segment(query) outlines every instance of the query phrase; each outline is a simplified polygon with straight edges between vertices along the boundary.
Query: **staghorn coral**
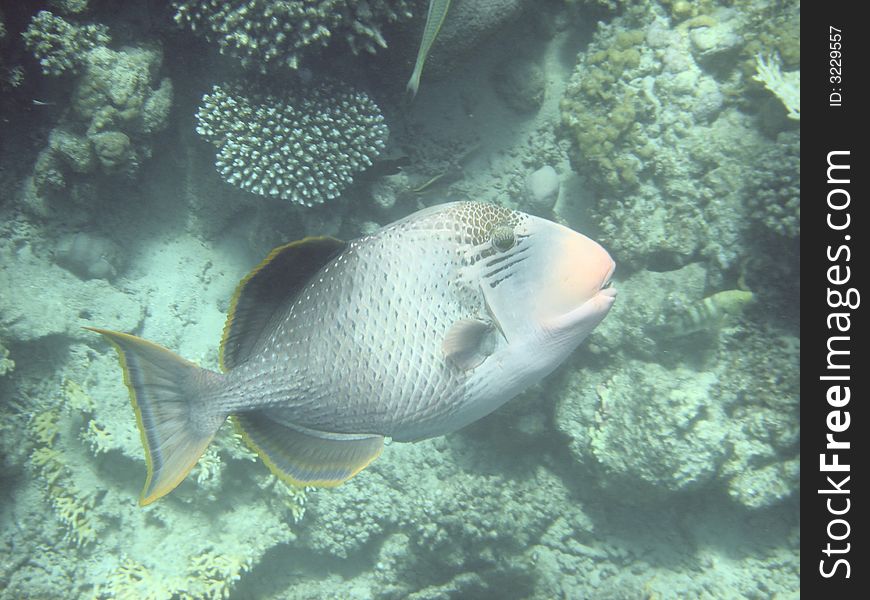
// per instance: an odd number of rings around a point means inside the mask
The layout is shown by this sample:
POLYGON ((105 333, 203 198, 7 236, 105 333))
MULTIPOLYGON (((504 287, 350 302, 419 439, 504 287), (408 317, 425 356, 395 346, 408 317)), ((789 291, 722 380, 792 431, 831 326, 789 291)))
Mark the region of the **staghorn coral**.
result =
POLYGON ((217 86, 205 96, 196 114, 198 134, 218 148, 216 168, 228 183, 259 195, 290 200, 296 204, 311 206, 335 198, 352 182, 355 175, 369 166, 385 146, 389 131, 378 108, 365 92, 332 85, 323 86, 300 93, 270 94, 246 93, 239 85, 217 86))
POLYGON ((214 548, 208 548, 203 552, 191 558, 189 570, 191 574, 192 589, 188 589, 188 593, 193 597, 219 600, 228 597, 233 586, 240 578, 243 573, 249 571, 254 565, 253 557, 247 556, 242 552, 233 555, 223 554, 214 550, 214 548))
POLYGON ((183 579, 162 574, 155 574, 152 570, 128 556, 123 556, 121 562, 111 572, 107 577, 95 586, 93 598, 97 599, 134 598, 138 600, 167 600, 174 597, 174 593, 180 588, 183 579))
POLYGON ((347 0, 293 0, 277 3, 260 0, 234 0, 227 2, 214 0, 173 1, 176 10, 175 21, 219 44, 220 53, 230 54, 240 59, 243 65, 264 72, 279 67, 298 68, 304 55, 314 49, 324 47, 342 39, 354 54, 363 51, 374 53, 378 47, 385 48, 386 44, 380 29, 386 24, 410 18, 417 3, 412 0, 370 0, 364 3, 347 0))
MULTIPOLYGON (((95 514, 96 498, 93 493, 84 490, 76 484, 73 472, 63 451, 55 449, 50 446, 44 445, 35 448, 31 454, 30 465, 37 472, 43 483, 43 490, 47 501, 51 506, 55 516, 65 527, 64 539, 75 546, 80 547, 94 543, 102 526, 95 514)), ((35 428, 35 436, 37 440, 46 434, 35 428)))
POLYGON ((71 23, 45 10, 36 13, 26 31, 22 34, 26 46, 34 55, 39 62, 44 74, 57 76, 67 73, 76 73, 82 69, 85 54, 90 50, 107 44, 110 40, 107 27, 103 25, 79 25, 71 23))
POLYGON ((279 479, 270 472, 269 473, 258 477, 258 488, 265 490, 271 490, 273 498, 277 499, 281 508, 287 510, 293 521, 298 524, 304 516, 306 508, 307 492, 313 488, 301 487, 286 483, 279 479))

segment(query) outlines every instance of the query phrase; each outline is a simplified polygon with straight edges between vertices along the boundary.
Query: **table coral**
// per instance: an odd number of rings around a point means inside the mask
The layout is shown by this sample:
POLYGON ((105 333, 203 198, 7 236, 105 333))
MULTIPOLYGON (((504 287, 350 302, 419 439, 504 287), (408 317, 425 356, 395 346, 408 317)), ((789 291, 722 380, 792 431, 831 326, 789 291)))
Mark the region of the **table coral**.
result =
POLYGON ((215 85, 211 93, 205 95, 197 112, 197 133, 218 148, 216 167, 223 178, 229 183, 256 194, 281 199, 309 207, 337 197, 353 180, 355 175, 369 166, 385 147, 388 129, 377 105, 364 92, 344 86, 328 85, 297 92, 274 94, 246 91, 238 85, 215 85))

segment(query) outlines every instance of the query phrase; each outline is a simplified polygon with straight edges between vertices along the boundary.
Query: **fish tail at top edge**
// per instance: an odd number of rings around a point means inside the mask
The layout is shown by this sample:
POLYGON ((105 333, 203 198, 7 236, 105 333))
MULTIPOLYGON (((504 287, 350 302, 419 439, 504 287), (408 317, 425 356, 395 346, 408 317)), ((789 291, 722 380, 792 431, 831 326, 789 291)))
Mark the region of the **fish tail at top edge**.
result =
POLYGON ((86 327, 91 331, 101 334, 114 346, 117 351, 137 420, 147 464, 147 479, 140 497, 140 505, 147 505, 167 494, 180 484, 200 458, 227 416, 219 413, 209 414, 207 398, 215 380, 221 378, 221 374, 204 369, 160 346, 133 335, 108 330, 86 327))

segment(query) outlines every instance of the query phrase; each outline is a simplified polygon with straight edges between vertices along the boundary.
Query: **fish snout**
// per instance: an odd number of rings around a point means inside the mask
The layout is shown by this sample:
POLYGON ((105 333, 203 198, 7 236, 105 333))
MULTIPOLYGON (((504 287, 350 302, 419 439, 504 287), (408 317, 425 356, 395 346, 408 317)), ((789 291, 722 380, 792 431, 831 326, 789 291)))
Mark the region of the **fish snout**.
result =
POLYGON ((545 299, 542 307, 549 316, 562 315, 570 312, 594 299, 605 311, 611 307, 616 295, 616 290, 609 285, 615 268, 615 263, 608 253, 601 245, 584 235, 565 228, 565 233, 559 236, 552 255, 549 268, 548 283, 544 291, 545 299))

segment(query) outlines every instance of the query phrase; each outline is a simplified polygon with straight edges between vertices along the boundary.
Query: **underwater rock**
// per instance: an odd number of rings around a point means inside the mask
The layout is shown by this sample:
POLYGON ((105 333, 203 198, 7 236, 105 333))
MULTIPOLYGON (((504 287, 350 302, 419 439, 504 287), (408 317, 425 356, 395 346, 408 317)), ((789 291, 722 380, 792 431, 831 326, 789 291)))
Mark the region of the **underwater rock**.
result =
POLYGON ((495 71, 493 77, 493 83, 496 91, 508 107, 520 114, 532 113, 538 110, 543 103, 546 89, 546 79, 544 71, 538 62, 531 59, 519 59, 512 57, 503 62, 495 71))
POLYGON ((704 75, 699 77, 694 88, 694 97, 691 107, 692 114, 696 122, 701 123, 708 123, 716 119, 724 106, 724 96, 715 80, 709 76, 704 75))
MULTIPOLYGON (((72 105, 79 120, 88 123, 90 133, 111 129, 122 129, 129 132, 142 132, 142 109, 155 93, 165 97, 172 90, 166 88, 157 75, 164 55, 158 45, 146 47, 126 47, 117 51, 101 46, 86 53, 82 76, 77 80, 73 94, 72 105)), ((151 123, 151 131, 162 124, 151 123)))
MULTIPOLYGON (((134 330, 141 325, 145 309, 140 301, 110 285, 106 280, 95 278, 84 281, 78 276, 40 256, 35 256, 30 247, 26 246, 12 252, 0 244, 0 264, 16 264, 15 269, 0 269, 0 290, 28 289, 39 290, 39 302, 35 302, 32 294, 7 294, 2 297, 2 319, 0 323, 0 337, 7 341, 31 342, 53 336, 60 338, 77 339, 85 337, 89 334, 82 329, 82 325, 108 322, 119 329, 134 330)), ((105 274, 110 270, 104 266, 97 266, 97 273, 105 274)), ((86 253, 94 261, 93 251, 86 253)))
POLYGON ((728 418, 721 406, 711 400, 710 391, 717 379, 716 374, 679 367, 669 369, 655 363, 627 360, 593 386, 587 377, 582 382, 583 388, 563 398, 557 410, 557 424, 573 441, 568 447, 579 464, 595 465, 600 472, 602 488, 626 500, 643 502, 700 487, 713 479, 727 454, 728 418))
POLYGON ((521 17, 525 11, 535 4, 530 0, 454 0, 451 4, 449 11, 430 54, 426 66, 427 74, 439 78, 451 76, 459 63, 470 55, 474 49, 483 44, 503 28, 521 17))
POLYGON ((42 197, 68 188, 72 194, 77 185, 98 182, 97 167, 108 174, 123 173, 133 177, 143 160, 151 155, 152 134, 166 127, 172 102, 173 89, 169 78, 158 78, 163 55, 158 43, 140 47, 125 47, 119 50, 107 48, 108 36, 76 50, 72 94, 69 102, 71 110, 65 108, 59 123, 50 135, 48 145, 40 154, 34 166, 33 176, 35 192, 42 197), (90 176, 72 178, 72 174, 90 176), (85 132, 86 138, 78 133, 85 132))
POLYGON ((59 159, 57 155, 49 146, 41 151, 38 155, 34 165, 33 174, 33 190, 37 196, 43 196, 49 193, 61 190, 66 186, 66 179, 64 173, 64 166, 59 159))
POLYGON ((54 258, 56 263, 83 279, 101 279, 112 280, 117 274, 120 254, 120 249, 111 240, 95 235, 82 232, 64 235, 58 242, 54 250, 54 258))
POLYGON ((679 269, 663 272, 641 270, 618 283, 619 299, 612 309, 612 318, 604 320, 590 337, 590 345, 605 355, 626 354, 652 361, 663 361, 661 342, 653 333, 653 325, 659 323, 664 316, 671 312, 674 306, 694 305, 704 299, 707 273, 701 263, 692 263, 679 269))
POLYGON ((173 86, 171 81, 167 76, 161 80, 157 89, 152 91, 146 98, 144 102, 141 114, 142 133, 151 133, 163 130, 167 125, 173 97, 173 86))
POLYGON ((386 176, 379 178, 372 183, 370 187, 370 192, 376 205, 383 209, 390 209, 395 205, 400 196, 408 191, 411 187, 408 176, 405 172, 400 172, 395 174, 386 176))
POLYGON ((73 172, 83 174, 92 172, 96 167, 96 156, 89 140, 85 137, 58 128, 53 130, 49 136, 49 148, 58 155, 73 172))
POLYGON ((528 175, 525 182, 526 198, 532 211, 538 214, 545 214, 551 212, 558 198, 561 184, 559 176, 555 169, 552 166, 546 165, 528 175))
POLYGON ((107 132, 95 133, 90 136, 96 154, 100 163, 106 172, 114 172, 127 163, 130 157, 131 144, 130 139, 127 135, 119 131, 105 131, 107 132))
MULTIPOLYGON (((723 72, 734 66, 744 43, 743 39, 734 29, 730 21, 718 20, 708 26, 690 29, 691 50, 699 65, 710 71, 723 72)), ((720 11, 720 17, 724 15, 720 11)))

